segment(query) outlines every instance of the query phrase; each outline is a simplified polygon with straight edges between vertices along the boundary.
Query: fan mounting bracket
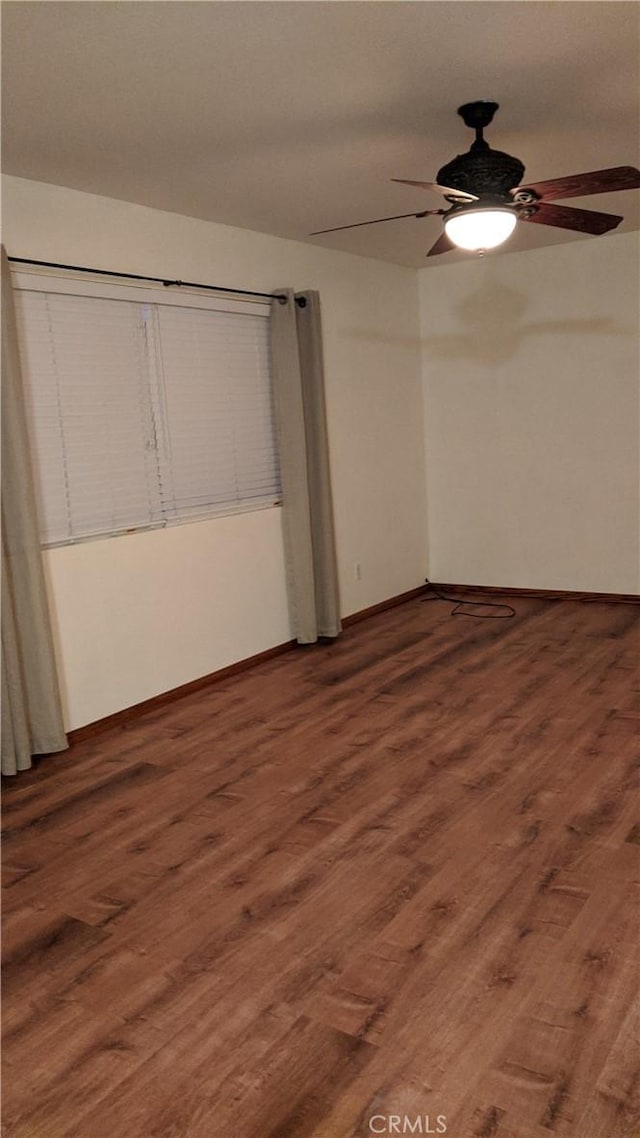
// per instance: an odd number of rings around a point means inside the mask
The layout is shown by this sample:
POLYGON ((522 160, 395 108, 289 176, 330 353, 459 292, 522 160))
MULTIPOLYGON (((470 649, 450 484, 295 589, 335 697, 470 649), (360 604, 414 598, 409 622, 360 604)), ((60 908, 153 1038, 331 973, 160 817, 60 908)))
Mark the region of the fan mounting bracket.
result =
POLYGON ((527 220, 534 216, 537 211, 537 207, 534 203, 528 204, 518 204, 516 201, 517 210, 516 210, 518 217, 523 220, 527 220))
POLYGON ((541 199, 536 192, 530 189, 519 189, 519 188, 512 191, 512 195, 514 203, 520 205, 533 205, 541 199))
POLYGON ((460 106, 457 113, 461 116, 466 126, 475 130, 482 130, 490 124, 496 112, 499 108, 499 104, 488 101, 476 101, 460 106))

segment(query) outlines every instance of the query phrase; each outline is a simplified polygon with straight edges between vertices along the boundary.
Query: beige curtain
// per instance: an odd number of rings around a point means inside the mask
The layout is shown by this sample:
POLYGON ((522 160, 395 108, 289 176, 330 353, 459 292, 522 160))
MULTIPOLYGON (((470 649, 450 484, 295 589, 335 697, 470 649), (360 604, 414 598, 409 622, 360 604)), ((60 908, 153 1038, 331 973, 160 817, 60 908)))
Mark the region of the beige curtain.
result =
POLYGON ((31 766, 31 756, 64 750, 68 744, 64 733, 39 540, 33 479, 30 463, 10 271, 4 248, 2 254, 2 732, 1 751, 2 773, 10 776, 31 766))
POLYGON ((294 635, 300 644, 313 643, 320 637, 336 637, 341 629, 325 405, 320 306, 319 295, 315 290, 295 295, 291 289, 277 290, 286 297, 286 303, 274 299, 272 315, 272 345, 274 396, 283 494, 283 523, 289 606, 294 635))

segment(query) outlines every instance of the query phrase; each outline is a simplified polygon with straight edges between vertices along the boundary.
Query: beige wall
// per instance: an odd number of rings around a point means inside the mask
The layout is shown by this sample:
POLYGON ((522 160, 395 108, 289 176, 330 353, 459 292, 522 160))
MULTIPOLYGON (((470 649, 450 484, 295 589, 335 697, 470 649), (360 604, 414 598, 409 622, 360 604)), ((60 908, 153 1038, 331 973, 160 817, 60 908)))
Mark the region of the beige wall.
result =
MULTIPOLYGON (((323 305, 328 417, 343 616, 420 585, 426 571, 436 580, 505 586, 622 592, 638 592, 638 253, 636 235, 615 235, 564 246, 412 270, 70 190, 8 177, 3 180, 3 240, 10 254, 269 291, 285 286, 320 289, 323 305)), ((75 728, 290 639, 283 572, 280 510, 274 509, 48 551, 46 561, 68 728, 75 728)))
POLYGON ((284 582, 280 510, 271 509, 90 542, 45 551, 45 568, 55 621, 59 671, 68 726, 81 726, 254 654, 290 638, 284 582))
MULTIPOLYGON (((320 289, 323 307, 328 419, 343 616, 420 585, 427 567, 426 504, 416 274, 413 270, 52 186, 8 177, 3 180, 3 241, 11 255, 270 291, 285 286, 320 289), (354 564, 361 564, 361 580, 356 580, 354 564)), ((283 581, 280 510, 272 510, 51 550, 46 556, 68 729, 77 727, 289 639, 283 581)))
POLYGON ((485 585, 632 593, 640 591, 639 525, 638 316, 638 234, 585 239, 565 246, 488 257, 419 272, 420 281, 431 576, 434 580, 485 585))

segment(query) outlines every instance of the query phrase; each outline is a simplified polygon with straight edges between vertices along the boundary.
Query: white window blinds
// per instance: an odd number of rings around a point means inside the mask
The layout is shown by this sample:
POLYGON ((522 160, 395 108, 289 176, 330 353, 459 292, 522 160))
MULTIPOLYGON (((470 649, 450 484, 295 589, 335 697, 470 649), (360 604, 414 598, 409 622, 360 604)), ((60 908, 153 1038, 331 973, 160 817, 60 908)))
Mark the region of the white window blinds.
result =
POLYGON ((163 482, 166 486, 165 508, 182 516, 195 516, 231 502, 246 505, 271 500, 278 489, 276 467, 269 359, 269 321, 261 316, 245 316, 241 318, 229 313, 160 306, 156 313, 167 432, 163 482), (215 382, 222 375, 225 382, 215 382))
POLYGON ((94 295, 78 295, 78 282, 61 281, 54 292, 49 279, 25 277, 26 285, 15 290, 19 337, 44 545, 273 505, 280 493, 271 390, 268 310, 252 305, 209 308, 201 296, 181 296, 178 304, 168 304, 152 290, 118 289, 118 300, 106 294, 105 286, 85 285, 94 295))

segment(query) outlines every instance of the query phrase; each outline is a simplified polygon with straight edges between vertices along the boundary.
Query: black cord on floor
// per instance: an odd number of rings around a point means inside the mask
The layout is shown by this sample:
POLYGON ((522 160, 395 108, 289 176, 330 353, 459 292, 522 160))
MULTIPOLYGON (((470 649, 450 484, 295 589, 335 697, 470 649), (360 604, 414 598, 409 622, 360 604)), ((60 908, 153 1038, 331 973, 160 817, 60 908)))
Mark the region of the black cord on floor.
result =
POLYGON ((433 596, 423 597, 423 601, 437 599, 454 605, 450 616, 467 616, 479 619, 510 619, 516 616, 516 610, 509 604, 486 601, 475 601, 456 598, 444 595, 436 588, 429 579, 425 578, 426 583, 432 591, 433 596), (467 607, 493 608, 507 610, 501 613, 481 613, 463 611, 467 607))

